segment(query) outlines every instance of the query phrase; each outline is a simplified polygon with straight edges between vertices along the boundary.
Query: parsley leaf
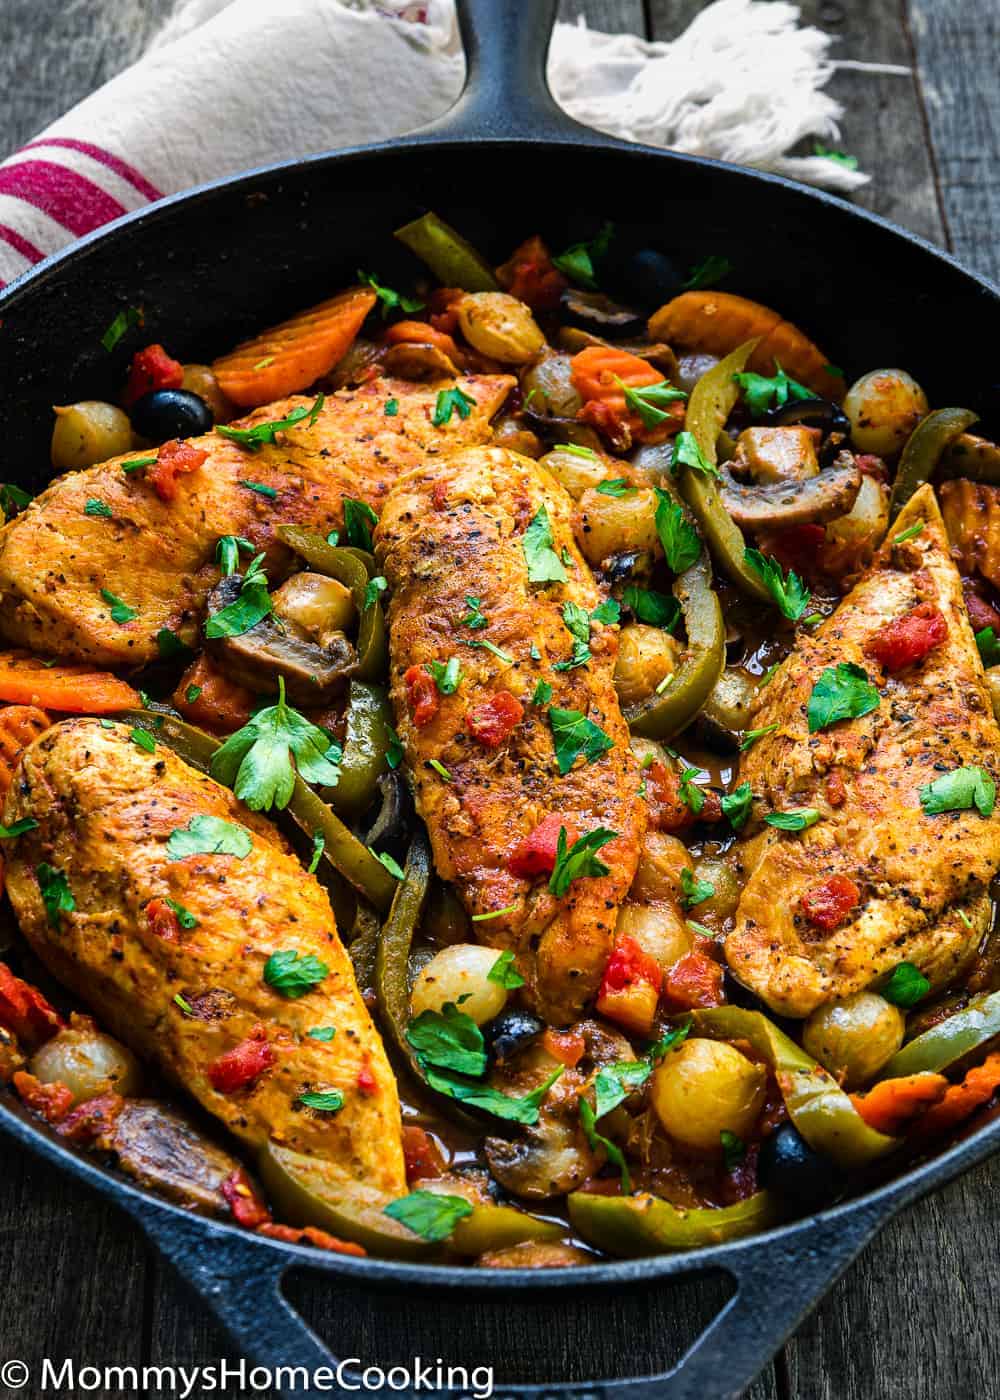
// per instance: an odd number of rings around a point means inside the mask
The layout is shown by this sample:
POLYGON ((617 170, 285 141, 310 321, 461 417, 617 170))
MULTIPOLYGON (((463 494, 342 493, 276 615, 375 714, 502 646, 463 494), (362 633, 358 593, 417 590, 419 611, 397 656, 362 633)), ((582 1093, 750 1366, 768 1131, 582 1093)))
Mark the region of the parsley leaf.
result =
POLYGON ((628 585, 623 592, 623 602, 641 622, 670 631, 676 627, 681 611, 679 603, 673 596, 641 588, 635 585, 628 585))
POLYGON ((117 314, 102 336, 100 342, 104 350, 110 353, 129 330, 135 325, 142 324, 143 314, 140 308, 130 307, 117 314))
POLYGON ((734 373, 733 378, 742 391, 745 403, 752 416, 759 417, 772 407, 781 407, 789 402, 816 398, 813 391, 788 377, 775 359, 776 375, 769 377, 750 372, 734 373))
POLYGON ((693 871, 685 866, 680 873, 681 886, 683 898, 681 902, 684 908, 691 908, 703 902, 714 895, 715 889, 714 884, 696 877, 693 871))
POLYGON ((248 540, 242 537, 231 535, 219 537, 216 545, 215 558, 220 567, 220 571, 223 576, 228 577, 235 573, 239 566, 239 555, 240 549, 252 555, 254 551, 254 545, 248 540))
POLYGON ((186 689, 185 694, 185 699, 188 704, 193 704, 202 693, 203 687, 193 684, 189 684, 186 689))
MULTIPOLYGON (((525 985, 525 980, 513 965, 515 956, 513 950, 504 950, 487 974, 487 979, 508 990, 513 990, 525 985)), ((509 911, 495 911, 494 916, 504 913, 509 911)))
MULTIPOLYGON (((33 499, 32 495, 13 483, 0 484, 0 508, 2 508, 3 520, 8 520, 20 510, 30 504, 33 499)), ((87 511, 85 506, 85 513, 92 513, 87 511)))
POLYGON ((363 610, 365 611, 376 603, 380 595, 387 587, 387 578, 377 575, 370 578, 367 584, 363 601, 363 610))
POLYGON ((277 489, 267 484, 251 480, 239 480, 239 485, 261 496, 271 500, 277 499, 278 494, 277 489))
POLYGON ((129 738, 138 747, 149 753, 154 753, 156 749, 156 742, 152 734, 145 730, 134 726, 130 731, 129 738))
POLYGON ((91 517, 104 517, 109 518, 113 517, 113 513, 110 507, 103 501, 97 498, 88 498, 85 504, 84 510, 84 514, 91 517))
POLYGON ((165 897, 164 901, 177 917, 181 929, 190 930, 198 927, 199 921, 186 907, 169 897, 165 897))
POLYGON ((620 622, 621 610, 620 604, 614 598, 608 598, 594 609, 590 615, 591 621, 606 625, 615 625, 620 622))
POLYGON ((307 1033, 308 1038, 315 1040, 322 1043, 329 1043, 334 1039, 337 1029, 333 1026, 323 1026, 310 1029, 307 1033))
POLYGON ((684 466, 705 475, 719 476, 718 469, 703 453, 693 433, 686 430, 676 434, 671 461, 671 472, 677 476, 680 467, 684 466))
POLYGON ((385 852, 381 853, 377 852, 371 847, 368 847, 370 852, 396 880, 402 882, 405 877, 405 873, 396 860, 390 854, 385 852))
POLYGON ((506 665, 510 665, 514 663, 514 658, 488 639, 483 639, 479 640, 467 640, 463 644, 474 648, 485 649, 506 665))
POLYGON ((657 1042, 652 1045, 648 1051, 649 1057, 654 1064, 658 1062, 671 1050, 676 1049, 688 1037, 693 1025, 693 1021, 689 1019, 681 1025, 672 1028, 657 1042))
POLYGON ((537 682, 531 698, 531 703, 538 705, 547 704, 551 699, 553 691, 550 683, 540 679, 537 682))
POLYGON ((596 490, 600 494, 615 498, 621 498, 635 493, 637 488, 629 483, 625 478, 615 478, 602 481, 597 485, 596 490))
POLYGON ((101 588, 100 593, 103 600, 110 605, 110 617, 116 623, 121 625, 135 618, 138 614, 138 610, 129 606, 107 589, 101 588))
POLYGON ((929 815, 975 808, 984 817, 990 816, 994 810, 996 791, 995 781, 982 768, 964 766, 941 776, 920 789, 919 797, 923 811, 929 815))
POLYGON ((854 171, 858 169, 859 160, 855 156, 828 148, 816 141, 813 146, 813 154, 819 157, 826 158, 844 166, 848 169, 854 171))
POLYGON ((344 1105, 344 1097, 341 1091, 336 1089, 322 1091, 306 1091, 299 1096, 298 1102, 317 1111, 332 1113, 338 1112, 344 1105))
POLYGON ((701 788, 693 782, 694 777, 701 771, 695 767, 687 767, 680 774, 678 794, 694 815, 700 814, 704 805, 705 797, 701 788))
POLYGON ((992 626, 987 626, 975 634, 975 639, 984 667, 988 668, 1000 664, 1000 643, 992 626))
MULTIPOLYGON (((255 453, 267 444, 275 444, 278 432, 293 428, 305 421, 307 428, 314 425, 325 401, 325 395, 320 393, 310 408, 302 405, 291 410, 285 418, 258 423, 248 428, 243 429, 217 424, 214 431, 255 453)), ((256 489, 257 483, 242 483, 256 489)))
POLYGON ((436 660, 425 663, 425 670, 434 680, 438 691, 443 695, 451 695, 455 693, 460 683, 462 674, 459 659, 453 656, 446 663, 436 660))
POLYGON ((308 874, 315 874, 319 866, 325 847, 325 837, 322 832, 318 831, 313 834, 313 852, 307 870, 308 874))
POLYGON ((179 861, 196 854, 224 854, 243 859, 249 854, 253 845, 250 833, 243 827, 214 816, 200 814, 193 816, 186 827, 174 828, 165 844, 170 861, 179 861))
POLYGON ((234 601, 210 616, 204 624, 204 636, 209 639, 242 635, 249 631, 273 611, 273 604, 269 593, 267 576, 259 566, 264 556, 260 554, 250 565, 242 580, 239 595, 234 601))
POLYGON ((878 708, 881 698, 877 689, 870 681, 864 669, 851 662, 842 662, 833 667, 827 667, 814 685, 807 706, 808 732, 814 733, 845 719, 859 718, 878 708))
POLYGON ((0 840, 14 839, 27 832, 36 829, 39 824, 37 820, 27 816, 16 821, 8 827, 0 824, 0 840))
POLYGON ((590 290, 597 290, 597 274, 595 264, 599 264, 606 255, 614 234, 614 224, 606 221, 594 239, 572 245, 562 253, 552 258, 553 265, 576 284, 590 290))
POLYGON ((228 737, 212 756, 210 770, 213 778, 227 786, 254 811, 286 807, 293 793, 296 770, 305 782, 333 787, 339 781, 342 750, 325 731, 312 723, 286 703, 284 677, 279 677, 279 698, 275 704, 258 710, 244 727, 228 737))
POLYGON ((598 1071, 594 1081, 595 1095, 595 1117, 599 1119, 614 1109, 634 1092, 645 1084, 653 1070, 650 1058, 633 1061, 621 1061, 606 1065, 598 1071))
POLYGON ((423 1190, 415 1190, 408 1195, 392 1202, 382 1212, 425 1240, 434 1243, 441 1242, 449 1237, 460 1220, 473 1214, 473 1205, 462 1197, 435 1193, 423 1190))
POLYGON ((346 496, 343 501, 346 537, 348 545, 368 552, 372 552, 373 544, 371 531, 378 523, 378 517, 375 511, 366 503, 346 496))
POLYGON ((767 814, 763 819, 766 824, 777 829, 790 832, 798 832, 806 829, 817 823, 821 817, 821 813, 817 809, 803 808, 767 814))
POLYGON ((892 543, 896 545, 904 543, 916 537, 922 533, 925 525, 925 521, 918 521, 894 537, 892 543))
POLYGON ((296 949, 276 951, 270 955, 264 967, 263 976, 265 982, 288 999, 294 1000, 301 997, 324 980, 329 973, 329 967, 319 959, 310 954, 301 954, 296 949))
POLYGON ((385 416, 394 417, 398 415, 399 409, 399 398, 391 397, 385 403, 383 412, 385 416))
POLYGON ((560 827, 557 843, 556 861, 548 883, 549 891, 558 898, 564 896, 574 880, 586 877, 599 877, 609 873, 609 868, 595 853, 619 834, 603 827, 598 827, 576 840, 570 848, 565 827, 560 827))
POLYGON ((728 818, 734 830, 738 831, 743 827, 751 814, 753 799, 753 795, 749 781, 744 781, 730 793, 724 794, 721 799, 721 806, 723 814, 728 818))
POLYGON ((71 891, 65 873, 46 862, 42 862, 35 868, 42 900, 46 910, 49 924, 58 929, 62 913, 72 913, 76 909, 75 899, 71 891))
POLYGON ((395 771, 400 765, 404 756, 404 749, 400 738, 395 728, 386 721, 383 722, 384 729, 389 741, 386 753, 386 761, 389 768, 395 771))
POLYGON ((687 518, 683 509, 668 492, 656 487, 658 502, 655 514, 655 524, 668 567, 676 574, 680 574, 694 564, 701 554, 701 543, 696 529, 687 518))
POLYGON ((672 416, 659 406, 686 399, 687 395, 684 391, 670 386, 666 380, 661 380, 651 385, 632 387, 625 384, 618 376, 614 376, 617 383, 623 392, 627 407, 637 414, 645 428, 654 429, 672 416))
POLYGON ((608 1161, 618 1168, 621 1176, 622 1192, 627 1195, 631 1193, 631 1179, 624 1153, 618 1145, 597 1131, 596 1124, 597 1117, 588 1100, 582 1097, 579 1101, 580 1122, 592 1151, 596 1152, 603 1149, 608 1161))
POLYGON ((714 286, 732 271, 734 265, 726 256, 711 254, 693 267, 682 285, 685 290, 698 290, 714 286))
POLYGON ((888 980, 881 989, 881 994, 885 999, 902 1008, 909 1009, 922 999, 930 991, 930 982, 915 965, 909 962, 902 962, 896 967, 888 980))
POLYGON ((465 600, 469 610, 466 614, 459 619, 459 625, 474 629, 485 628, 488 624, 488 620, 482 612, 481 607, 481 601, 478 597, 466 595, 465 600))
POLYGON ((477 402, 473 397, 465 394, 458 386, 447 390, 439 390, 432 418, 432 424, 437 427, 443 426, 450 422, 454 410, 458 412, 459 419, 466 420, 470 415, 472 407, 477 402))
POLYGON ((543 504, 530 522, 522 538, 522 547, 527 567, 529 581, 533 583, 565 582, 567 578, 566 570, 555 552, 552 531, 546 508, 543 504))
POLYGON ((186 660, 193 656, 193 651, 171 628, 163 627, 158 630, 155 637, 160 657, 165 660, 186 660))
POLYGON ((803 614, 812 596, 801 579, 791 569, 786 577, 779 563, 774 559, 763 555, 759 550, 747 547, 744 552, 744 561, 761 579, 782 615, 792 621, 797 621, 803 614))
POLYGON ((428 1085, 433 1089, 459 1102, 467 1103, 503 1120, 532 1126, 538 1122, 540 1106, 549 1090, 563 1072, 563 1066, 558 1067, 542 1084, 525 1096, 518 1098, 512 1098, 484 1084, 458 1077, 426 1065, 425 1072, 428 1085))
POLYGON ((379 283, 374 275, 365 273, 359 269, 357 275, 359 281, 371 287, 375 292, 380 305, 380 313, 382 320, 386 320, 392 311, 399 310, 410 313, 423 309, 425 304, 422 300, 405 296, 386 286, 379 283))
POLYGON ((779 727, 778 722, 773 724, 760 728, 750 730, 746 732, 740 744, 740 751, 745 752, 751 748, 759 739, 777 731, 779 727))
POLYGON ((594 762, 615 745, 614 741, 598 726, 580 712, 553 707, 547 712, 553 739, 555 754, 560 775, 568 773, 578 758, 583 755, 588 763, 594 762))
POLYGON ((475 1021, 451 1002, 446 1002, 440 1011, 426 1010, 410 1021, 405 1030, 406 1038, 424 1066, 431 1065, 476 1077, 482 1076, 486 1070, 487 1058, 483 1036, 475 1021))

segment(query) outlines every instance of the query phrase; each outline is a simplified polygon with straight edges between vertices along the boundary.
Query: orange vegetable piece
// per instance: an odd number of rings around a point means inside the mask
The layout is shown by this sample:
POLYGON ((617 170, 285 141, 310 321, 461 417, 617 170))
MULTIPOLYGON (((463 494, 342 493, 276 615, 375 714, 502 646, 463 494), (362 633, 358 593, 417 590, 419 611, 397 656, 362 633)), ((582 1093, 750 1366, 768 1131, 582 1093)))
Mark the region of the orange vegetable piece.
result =
POLYGON ((920 1136, 943 1133, 961 1122, 979 1107, 988 1102, 1000 1085, 1000 1052, 992 1052, 982 1064, 969 1070, 960 1084, 949 1086, 941 1099, 918 1121, 917 1130, 920 1136))
POLYGON ((103 714, 141 705, 139 695, 132 687, 109 672, 93 670, 84 665, 64 664, 47 665, 40 658, 25 652, 0 652, 0 701, 74 714, 103 714))
POLYGON ((442 351, 454 364, 461 366, 464 362, 464 358, 452 336, 444 331, 436 329, 427 322, 411 320, 399 321, 389 328, 384 337, 386 344, 409 343, 434 346, 442 351))
POLYGON ((663 377, 650 363, 629 352, 611 347, 589 346, 572 357, 571 363, 571 379, 574 386, 585 401, 596 399, 619 404, 624 414, 625 410, 624 394, 617 380, 632 388, 659 383, 663 377))
POLYGON ((0 806, 10 786, 14 769, 23 750, 50 726, 49 716, 42 710, 32 705, 9 705, 0 708, 0 806))
POLYGON ((229 734, 242 727, 250 720, 256 698, 250 691, 228 679, 205 654, 200 654, 183 673, 172 697, 172 704, 190 723, 229 734))
POLYGON ((222 392, 234 403, 245 408, 254 408, 305 390, 317 379, 329 372, 348 350, 376 299, 376 293, 369 287, 352 287, 333 298, 309 309, 245 342, 215 361, 212 367, 222 392))
POLYGON ((843 377, 829 372, 827 356, 797 327, 771 308, 735 294, 713 291, 689 291, 671 300, 654 313, 648 324, 650 339, 667 341, 674 350, 708 353, 722 357, 753 337, 761 337, 747 364, 747 370, 769 377, 775 375, 775 359, 788 375, 814 391, 818 396, 838 402, 844 397, 847 387, 843 377))
POLYGON ((940 1101, 948 1089, 948 1080, 943 1076, 929 1071, 904 1077, 888 1079, 877 1084, 864 1095, 851 1095, 851 1099, 864 1121, 876 1131, 893 1136, 921 1110, 940 1101))

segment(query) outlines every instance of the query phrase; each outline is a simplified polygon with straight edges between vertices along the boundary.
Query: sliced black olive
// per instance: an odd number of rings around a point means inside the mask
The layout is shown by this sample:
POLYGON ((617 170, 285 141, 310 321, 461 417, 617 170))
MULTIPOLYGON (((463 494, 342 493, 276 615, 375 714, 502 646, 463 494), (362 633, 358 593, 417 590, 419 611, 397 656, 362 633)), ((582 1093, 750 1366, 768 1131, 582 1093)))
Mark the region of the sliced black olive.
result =
MULTIPOLYGON (((205 647, 217 658, 230 679, 259 694, 271 695, 275 692, 279 675, 284 678, 287 699, 294 705, 312 707, 326 705, 343 691, 358 665, 357 652, 344 635, 337 633, 326 647, 300 635, 288 624, 284 624, 270 614, 242 635, 208 639, 205 647)), ((235 602, 240 596, 242 580, 239 574, 221 579, 208 597, 208 611, 211 616, 235 602)))
POLYGON ((650 556, 647 551, 631 550, 609 556, 601 566, 605 578, 610 585, 629 582, 639 573, 643 572, 650 564, 650 556))
POLYGON ((821 398, 789 400, 783 405, 770 409, 761 421, 768 426, 787 426, 802 425, 821 428, 826 432, 849 432, 850 424, 846 415, 838 405, 821 398))
POLYGON ((616 251, 613 245, 602 267, 602 276, 615 290, 632 299, 644 308, 656 307, 678 295, 682 289, 682 276, 669 258, 659 251, 648 248, 616 251))
POLYGON ((792 1123, 785 1123, 762 1142, 758 1162, 758 1178, 761 1186, 770 1191, 779 1199, 785 1199, 804 1209, 815 1208, 834 1199, 842 1188, 840 1174, 832 1161, 809 1146, 792 1123))
POLYGON ((133 428, 139 435, 157 444, 173 439, 184 439, 211 432, 214 420, 211 408, 199 395, 184 389, 162 389, 152 391, 139 398, 132 407, 130 416, 133 428))
POLYGON ((491 1052, 496 1063, 504 1064, 531 1045, 541 1035, 545 1028, 544 1022, 531 1013, 512 1008, 502 1012, 483 1028, 484 1039, 491 1052))
POLYGON ((564 312, 573 321, 604 335, 626 336, 642 331, 645 324, 644 315, 634 309, 617 303, 601 292, 590 292, 571 287, 562 294, 561 302, 564 312))
POLYGON ((378 809, 363 838, 366 845, 379 851, 389 850, 394 853, 406 846, 412 821, 413 807, 409 789, 398 770, 391 770, 378 777, 379 802, 378 809))

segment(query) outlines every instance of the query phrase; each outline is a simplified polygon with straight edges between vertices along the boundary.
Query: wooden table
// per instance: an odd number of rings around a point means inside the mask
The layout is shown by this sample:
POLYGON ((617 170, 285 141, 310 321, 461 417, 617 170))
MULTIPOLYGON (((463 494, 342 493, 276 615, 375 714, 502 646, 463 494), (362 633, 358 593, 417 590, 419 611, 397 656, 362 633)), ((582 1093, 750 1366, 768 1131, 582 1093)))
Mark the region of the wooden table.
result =
MULTIPOLYGON (((1000 17, 995 0, 804 0, 804 16, 840 38, 842 56, 911 66, 909 78, 843 72, 831 88, 848 106, 842 143, 875 178, 858 201, 948 248, 974 268, 1000 281, 1000 145, 1000 17)), ((957 1400, 1000 1393, 1000 1332, 994 1324, 995 1260, 1000 1257, 1000 1164, 997 1160, 906 1213, 869 1249, 754 1386, 755 1400, 957 1400)), ((5 1145, 0 1191, 0 1359, 72 1356, 93 1365, 203 1362, 227 1352, 223 1338, 119 1216, 5 1145)), ((382 1362, 442 1356, 454 1364, 495 1364, 498 1382, 578 1380, 646 1373, 674 1360, 725 1298, 724 1285, 711 1281, 630 1297, 596 1296, 590 1303, 421 1307, 413 1296, 369 1296, 315 1288, 306 1276, 293 1285, 294 1300, 337 1352, 382 1362)), ((138 55, 172 0, 0 0, 0 146, 11 149, 138 55)), ((563 0, 566 18, 583 12, 593 26, 668 39, 702 8, 701 0, 563 0)), ((965 328, 948 329, 947 308, 926 334, 950 334, 962 354, 965 328)), ((981 354, 971 333, 968 354, 981 354)))

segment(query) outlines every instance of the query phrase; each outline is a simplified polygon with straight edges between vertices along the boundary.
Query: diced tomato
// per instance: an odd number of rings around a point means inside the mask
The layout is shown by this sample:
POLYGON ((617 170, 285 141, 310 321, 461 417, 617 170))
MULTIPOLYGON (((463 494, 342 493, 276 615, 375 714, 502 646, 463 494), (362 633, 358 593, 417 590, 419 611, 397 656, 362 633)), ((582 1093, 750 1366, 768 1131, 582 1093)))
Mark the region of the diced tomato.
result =
POLYGON ((723 970, 719 963, 705 953, 695 950, 684 955, 667 970, 664 980, 663 993, 672 1010, 686 1010, 719 1006, 724 999, 722 994, 723 970))
POLYGON ((806 523, 767 533, 761 540, 762 552, 776 559, 785 570, 791 569, 800 574, 815 570, 818 553, 825 540, 825 528, 821 525, 806 523))
POLYGON ((586 1049, 586 1043, 582 1034, 570 1031, 562 1032, 547 1028, 541 1039, 541 1046, 550 1056, 569 1068, 574 1068, 583 1057, 586 1049))
POLYGON ((220 1188, 221 1193, 229 1206, 235 1221, 242 1227, 255 1230, 271 1221, 271 1212, 243 1168, 239 1166, 223 1182, 220 1188))
POLYGON ((439 698, 436 682, 423 666, 410 666, 403 676, 407 694, 407 701, 410 708, 414 724, 418 727, 423 727, 432 722, 439 710, 439 698))
POLYGON ((361 1245, 340 1240, 319 1228, 310 1226, 298 1228, 271 1222, 267 1222, 258 1227, 256 1233, 277 1240, 294 1244, 309 1244, 328 1251, 358 1257, 366 1257, 366 1251, 361 1245))
POLYGON ((556 863, 559 836, 560 830, 565 829, 567 848, 576 841, 578 833, 576 828, 557 813, 550 813, 526 836, 518 844, 507 860, 508 871, 516 876, 528 879, 551 874, 556 863))
POLYGON ((174 439, 165 443, 159 448, 156 463, 148 469, 147 478, 162 501, 172 502, 177 494, 177 476, 192 473, 204 464, 208 456, 208 452, 187 442, 174 439))
POLYGON ((369 1062, 366 1060, 359 1072, 357 1078, 357 1086, 361 1094, 365 1096, 370 1096, 376 1093, 378 1087, 376 1079, 369 1062))
POLYGON ((0 962, 0 1024, 5 1026, 31 1049, 47 1040, 65 1024, 40 991, 13 974, 5 963, 0 962))
POLYGON ((847 789, 843 776, 839 770, 832 770, 826 777, 825 786, 827 801, 832 808, 841 808, 847 800, 847 789))
POLYGON ((939 609, 931 603, 921 603, 904 615, 891 621, 865 643, 865 654, 877 660, 887 672, 893 673, 922 660, 947 638, 947 623, 939 609))
POLYGON ((662 972, 655 958, 645 952, 635 940, 627 936, 618 939, 605 968, 599 993, 595 1004, 598 1013, 616 1021, 635 1034, 649 1034, 655 1016, 662 982, 662 972))
POLYGON ((554 265, 546 245, 538 235, 534 235, 519 246, 508 261, 497 269, 497 279, 501 287, 533 309, 541 311, 554 310, 559 304, 562 293, 568 287, 568 282, 554 265))
POLYGON ((24 1071, 17 1071, 12 1078, 16 1092, 27 1107, 45 1117, 48 1122, 56 1124, 66 1117, 73 1105, 74 1096, 72 1090, 60 1082, 43 1084, 33 1075, 24 1071))
POLYGON ((122 401, 127 409, 148 392, 170 388, 180 388, 183 382, 183 366, 169 355, 161 344, 152 344, 135 354, 132 360, 122 401))
POLYGON ((80 1145, 91 1145, 110 1131, 116 1118, 124 1105, 124 1099, 116 1093, 106 1093, 86 1101, 74 1108, 60 1123, 57 1130, 60 1136, 67 1140, 80 1145))
POLYGON ((428 299, 429 322, 434 329, 451 336, 458 326, 458 305, 467 293, 461 288, 444 287, 434 289, 428 299))
POLYGON ((679 773, 661 761, 656 761, 644 773, 646 788, 645 796, 649 812, 649 825, 663 832, 675 833, 690 829, 696 822, 711 823, 719 821, 722 815, 721 801, 717 793, 707 788, 699 788, 704 799, 700 812, 696 814, 682 796, 679 773))
POLYGON ((442 1175, 445 1169, 445 1160, 434 1138, 421 1127, 414 1125, 404 1125, 402 1131, 402 1143, 407 1184, 411 1186, 416 1182, 425 1179, 432 1179, 442 1175))
POLYGON ((888 483, 888 469, 883 459, 875 454, 858 454, 854 459, 862 475, 867 476, 883 484, 888 483))
POLYGON ((150 933, 155 937, 169 943, 178 943, 182 934, 177 914, 165 901, 157 898, 149 901, 145 907, 145 914, 150 933))
POLYGON ((861 899, 861 892, 856 883, 847 876, 835 874, 804 893, 801 898, 802 911, 809 922, 826 931, 830 931, 842 924, 861 899))
POLYGON ((524 712, 523 706, 509 691, 501 690, 484 702, 467 713, 466 720, 468 733, 487 748, 497 748, 503 743, 522 720, 524 712))
POLYGON ((208 1066, 207 1074, 212 1087, 218 1092, 228 1094, 246 1088, 275 1063, 276 1055, 267 1040, 265 1028, 258 1023, 246 1039, 220 1056, 208 1066))

